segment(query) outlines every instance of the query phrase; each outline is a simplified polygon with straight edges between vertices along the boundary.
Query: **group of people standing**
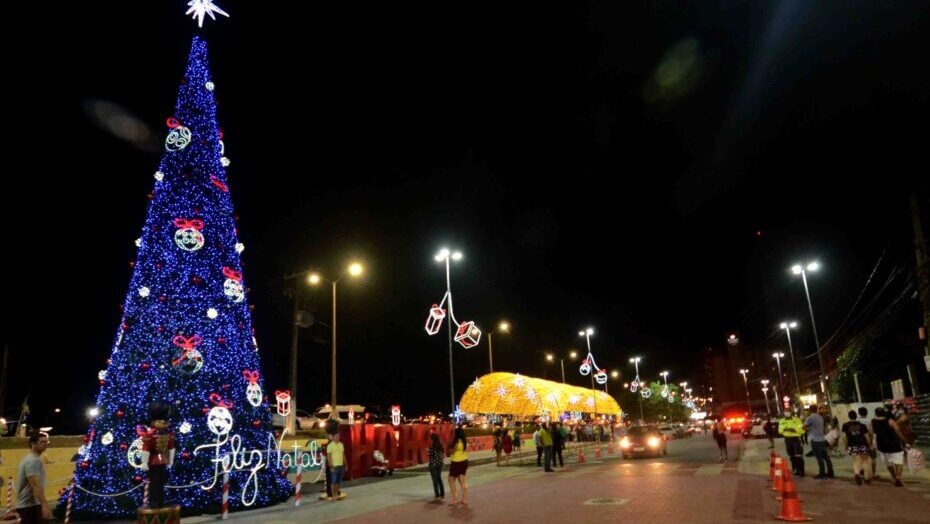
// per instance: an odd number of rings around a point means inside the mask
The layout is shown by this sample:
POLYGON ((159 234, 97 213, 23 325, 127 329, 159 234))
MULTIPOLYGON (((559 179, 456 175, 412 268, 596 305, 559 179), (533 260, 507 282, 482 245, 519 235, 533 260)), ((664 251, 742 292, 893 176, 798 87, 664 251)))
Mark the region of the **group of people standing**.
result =
POLYGON ((438 434, 436 433, 431 434, 431 444, 428 451, 429 459, 429 469, 433 485, 435 500, 440 502, 445 496, 445 492, 442 477, 443 464, 447 451, 451 460, 448 477, 449 489, 451 496, 450 506, 467 505, 467 497, 468 489, 466 479, 466 475, 468 467, 467 440, 464 430, 457 427, 454 432, 453 439, 448 448, 444 447, 438 434))
POLYGON ((853 458, 854 477, 857 484, 869 483, 878 476, 875 470, 877 454, 881 454, 895 486, 903 486, 901 479, 906 450, 913 444, 915 439, 905 407, 900 403, 893 406, 876 407, 870 420, 867 408, 863 407, 848 412, 848 421, 840 427, 835 417, 831 416, 825 405, 819 408, 812 406, 806 419, 802 422, 798 416, 788 411, 780 421, 778 431, 785 439, 786 450, 791 460, 793 475, 804 478, 805 472, 802 440, 806 435, 818 464, 818 474, 812 478, 819 479, 834 478, 834 468, 829 453, 830 448, 839 446, 839 438, 842 433, 847 453, 853 458))
POLYGON ((568 431, 563 425, 558 422, 552 422, 548 423, 540 423, 533 435, 534 442, 537 450, 537 467, 544 467, 544 471, 549 472, 553 472, 558 461, 558 467, 564 467, 563 451, 568 437, 568 431))

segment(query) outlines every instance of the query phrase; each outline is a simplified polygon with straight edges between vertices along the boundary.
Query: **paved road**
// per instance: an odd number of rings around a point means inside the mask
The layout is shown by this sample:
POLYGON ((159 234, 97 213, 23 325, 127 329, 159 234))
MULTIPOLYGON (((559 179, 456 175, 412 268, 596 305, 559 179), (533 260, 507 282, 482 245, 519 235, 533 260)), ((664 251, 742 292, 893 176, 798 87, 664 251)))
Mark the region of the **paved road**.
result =
MULTIPOLYGON (((564 468, 548 474, 535 467, 535 459, 503 468, 490 464, 468 468, 469 506, 451 506, 433 502, 430 479, 426 472, 397 473, 394 478, 346 485, 347 499, 337 502, 315 500, 310 486, 301 507, 296 510, 287 505, 229 516, 231 521, 277 524, 304 522, 387 523, 436 522, 568 522, 572 524, 605 521, 716 523, 723 522, 770 522, 779 509, 765 475, 768 449, 765 441, 746 442, 740 437, 730 438, 730 463, 718 464, 716 447, 707 435, 671 442, 668 457, 626 460, 606 455, 596 460, 589 452, 585 464, 578 464, 573 454, 564 468)), ((803 511, 820 523, 879 519, 899 523, 926 523, 930 505, 926 479, 906 479, 908 489, 894 488, 887 482, 857 487, 848 478, 829 481, 798 479, 797 488, 803 500, 803 511), (889 500, 894 502, 894 512, 889 514, 889 500)), ((185 523, 213 522, 215 517, 185 518, 185 523)), ((837 460, 838 474, 849 465, 837 460)))

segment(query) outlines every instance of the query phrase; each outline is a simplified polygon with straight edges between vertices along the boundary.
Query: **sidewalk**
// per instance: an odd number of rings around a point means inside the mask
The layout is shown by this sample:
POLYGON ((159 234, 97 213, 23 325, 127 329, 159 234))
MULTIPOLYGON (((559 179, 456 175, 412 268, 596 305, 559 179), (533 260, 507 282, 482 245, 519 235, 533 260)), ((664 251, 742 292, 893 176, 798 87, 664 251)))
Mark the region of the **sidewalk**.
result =
MULTIPOLYGON (((740 463, 740 471, 748 474, 769 476, 769 443, 767 439, 753 439, 745 441, 744 448, 744 454, 740 463)), ((851 457, 845 454, 841 457, 831 456, 836 478, 853 481, 852 461, 851 457)), ((919 483, 926 485, 930 490, 930 467, 926 466, 921 470, 915 473, 910 473, 905 465, 903 479, 906 484, 919 483)), ((805 472, 809 475, 817 475, 818 467, 815 457, 805 457, 805 472)), ((889 478, 889 474, 880 456, 876 463, 877 474, 887 481, 889 478)), ((775 450, 782 458, 787 457, 783 439, 775 439, 775 450)), ((805 454, 809 451, 811 447, 805 446, 805 454)))
MULTIPOLYGON (((293 500, 274 506, 243 512, 230 513, 228 520, 255 523, 276 524, 304 522, 324 522, 362 516, 406 504, 415 503, 427 508, 445 507, 433 503, 431 485, 426 465, 396 470, 392 478, 364 477, 360 479, 344 482, 343 487, 348 496, 347 500, 336 503, 318 500, 323 483, 310 484, 305 481, 302 487, 302 505, 298 508, 294 507, 293 500)), ((518 454, 511 454, 510 466, 497 468, 489 465, 495 462, 494 452, 490 450, 469 452, 469 469, 468 486, 473 492, 482 486, 526 475, 530 471, 534 474, 543 475, 542 470, 535 467, 536 451, 534 445, 518 454), (521 455, 524 466, 520 466, 521 455), (479 470, 473 468, 482 465, 479 470)), ((567 465, 575 464, 578 447, 582 446, 588 462, 594 465, 606 462, 620 462, 617 454, 607 457, 607 443, 601 443, 604 459, 594 459, 594 453, 597 443, 592 442, 572 443, 563 453, 567 465)), ((202 515, 183 518, 184 524, 202 524, 216 522, 218 515, 202 515)), ((583 469, 576 472, 583 474, 589 470, 583 469)), ((448 474, 448 464, 445 469, 444 476, 448 474)), ((386 522, 383 517, 377 522, 386 522)))
MULTIPOLYGON (((578 448, 582 447, 586 456, 590 455, 593 459, 594 450, 600 445, 602 452, 606 454, 608 444, 604 442, 567 442, 566 447, 563 451, 563 458, 577 455, 578 448)), ((527 440, 528 444, 524 443, 522 451, 511 453, 510 458, 511 464, 520 464, 522 459, 523 463, 528 463, 536 460, 537 452, 532 440, 527 440)), ((496 456, 494 450, 481 450, 479 451, 468 451, 468 458, 469 466, 473 466, 492 463, 496 462, 496 456)), ((394 471, 411 472, 428 472, 428 463, 394 471)), ((447 457, 444 461, 444 465, 447 470, 451 460, 447 457)), ((505 456, 502 452, 501 459, 501 465, 505 465, 505 456)), ((615 442, 615 450, 619 446, 615 442)))

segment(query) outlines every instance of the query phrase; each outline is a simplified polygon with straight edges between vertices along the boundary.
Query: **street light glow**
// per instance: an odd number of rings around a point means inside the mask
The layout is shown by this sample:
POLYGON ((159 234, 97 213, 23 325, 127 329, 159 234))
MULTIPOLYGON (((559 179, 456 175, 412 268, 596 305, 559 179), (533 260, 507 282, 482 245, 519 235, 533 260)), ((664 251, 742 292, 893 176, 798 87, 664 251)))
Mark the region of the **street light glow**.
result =
POLYGON ((819 262, 815 261, 808 264, 806 269, 809 271, 817 271, 819 268, 819 262))
POLYGON ((578 358, 577 357, 577 352, 573 350, 569 353, 569 357, 572 359, 578 358))
POLYGON ((308 283, 312 285, 316 285, 320 283, 321 278, 319 274, 317 273, 310 273, 307 278, 308 283))
POLYGON ((793 274, 801 274, 803 271, 803 269, 801 265, 794 265, 791 269, 793 274))
POLYGON ((667 377, 669 374, 669 372, 667 371, 662 371, 660 374, 660 376, 667 377))
POLYGON ((457 261, 462 259, 463 258, 463 254, 461 252, 457 251, 452 254, 452 260, 453 260, 457 261))
POLYGON ((630 363, 638 363, 641 361, 641 357, 631 357, 629 360, 630 363))
POLYGON ((546 354, 546 360, 551 362, 552 361, 554 360, 554 356, 550 353, 548 354, 546 354))
POLYGON ((87 413, 90 418, 98 417, 99 413, 99 409, 97 407, 93 407, 89 409, 88 409, 87 413))
POLYGON ((440 262, 444 260, 449 257, 450 251, 446 248, 442 248, 435 256, 435 261, 440 262))
POLYGON ((777 353, 773 353, 772 356, 774 358, 782 358, 785 356, 783 352, 775 352, 777 353))
POLYGON ((363 270, 363 266, 360 263, 354 262, 350 264, 348 270, 349 274, 353 276, 358 276, 362 274, 363 270))
POLYGON ((510 326, 508 322, 504 321, 503 321, 499 323, 499 330, 502 332, 509 332, 510 326))
POLYGON ((619 371, 615 370, 613 372, 612 370, 611 376, 615 379, 619 377, 619 371))

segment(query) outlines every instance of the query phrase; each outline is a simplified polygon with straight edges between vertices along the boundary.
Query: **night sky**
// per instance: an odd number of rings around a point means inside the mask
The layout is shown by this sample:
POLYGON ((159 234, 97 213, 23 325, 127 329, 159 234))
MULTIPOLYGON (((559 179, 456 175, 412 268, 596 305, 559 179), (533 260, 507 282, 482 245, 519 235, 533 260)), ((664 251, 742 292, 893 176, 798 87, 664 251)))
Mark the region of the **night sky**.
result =
MULTIPOLYGON (((771 343, 783 318, 808 319, 802 285, 788 270, 795 261, 819 259, 825 269, 809 280, 822 340, 842 322, 882 253, 893 267, 914 265, 908 196, 926 183, 926 123, 930 114, 930 73, 926 66, 930 3, 853 1, 826 7, 801 0, 672 2, 577 2, 555 7, 542 3, 461 2, 346 4, 217 1, 232 18, 204 22, 229 166, 229 184, 238 215, 244 269, 268 390, 286 388, 292 305, 282 276, 313 267, 331 275, 355 257, 366 263, 366 277, 338 284, 339 401, 386 406, 398 402, 408 414, 450 407, 446 333, 429 338, 422 329, 429 306, 445 292, 444 268, 432 258, 441 246, 460 249, 466 257, 451 268, 456 317, 490 328, 503 318, 512 324, 511 335, 494 335, 495 369, 557 379, 558 368, 544 363, 544 353, 582 347, 578 329, 593 325, 592 348, 600 365, 632 377, 628 357, 641 354, 644 379, 670 369, 670 380, 699 382, 700 351, 736 330, 747 344, 771 343)), ((60 427, 72 425, 97 396, 97 375, 110 351, 158 158, 195 27, 179 2, 70 2, 36 19, 43 45, 25 39, 10 61, 8 119, 7 157, 20 157, 4 177, 7 279, 4 340, 12 349, 5 415, 15 415, 27 390, 37 423, 55 406, 66 410, 60 427), (127 139, 131 123, 133 118, 151 132, 127 139)), ((300 408, 310 410, 329 400, 329 289, 301 289, 320 324, 300 333, 300 408)), ((487 345, 467 350, 455 345, 456 395, 487 368, 487 345)), ((802 328, 795 347, 813 350, 812 336, 802 328)), ((566 364, 570 383, 586 384, 574 365, 566 364)))

